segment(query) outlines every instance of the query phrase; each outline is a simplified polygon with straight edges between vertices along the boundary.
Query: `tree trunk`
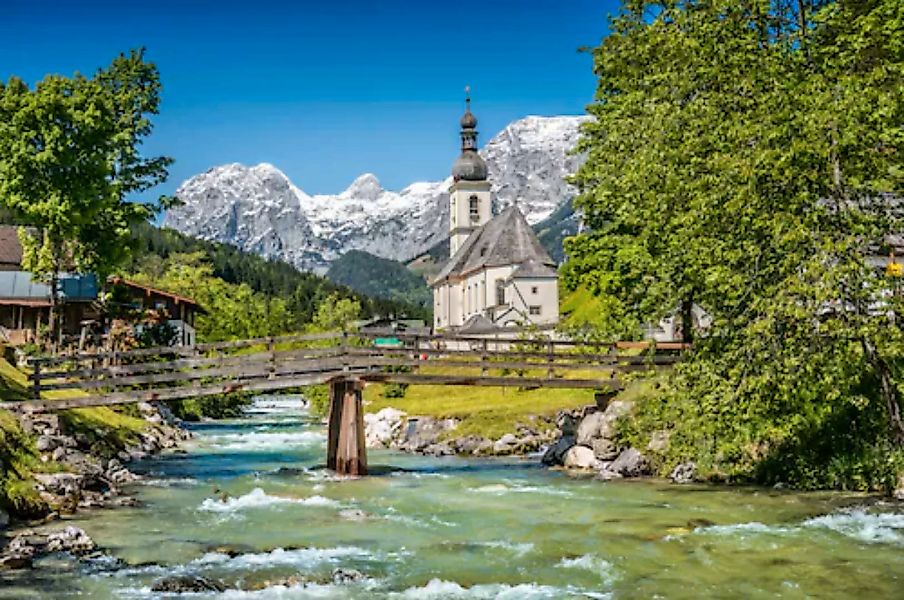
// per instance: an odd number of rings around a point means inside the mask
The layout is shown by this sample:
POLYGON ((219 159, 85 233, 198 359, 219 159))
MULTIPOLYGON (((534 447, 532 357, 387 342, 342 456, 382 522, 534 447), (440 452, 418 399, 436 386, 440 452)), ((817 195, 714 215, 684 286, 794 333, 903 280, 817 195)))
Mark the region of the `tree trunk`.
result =
POLYGON ((688 298, 682 301, 681 306, 681 319, 682 341, 684 343, 689 344, 693 343, 694 332, 693 319, 693 293, 688 298))
POLYGON ((886 362, 879 354, 877 350, 870 340, 865 337, 861 339, 861 344, 868 361, 872 366, 879 379, 881 397, 885 401, 886 405, 891 433, 896 444, 904 445, 904 424, 898 392, 892 377, 891 370, 886 362))

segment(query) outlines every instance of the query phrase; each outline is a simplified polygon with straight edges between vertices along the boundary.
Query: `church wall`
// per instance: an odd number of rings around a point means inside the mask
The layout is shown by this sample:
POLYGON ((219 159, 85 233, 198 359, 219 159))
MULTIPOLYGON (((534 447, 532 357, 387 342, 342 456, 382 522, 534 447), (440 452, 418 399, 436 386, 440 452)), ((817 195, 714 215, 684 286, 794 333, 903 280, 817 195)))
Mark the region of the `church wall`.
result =
POLYGON ((542 278, 519 278, 509 283, 508 294, 512 297, 510 305, 536 325, 554 324, 558 322, 559 310, 558 283, 556 279, 542 278), (539 307, 540 315, 531 314, 531 307, 539 307))

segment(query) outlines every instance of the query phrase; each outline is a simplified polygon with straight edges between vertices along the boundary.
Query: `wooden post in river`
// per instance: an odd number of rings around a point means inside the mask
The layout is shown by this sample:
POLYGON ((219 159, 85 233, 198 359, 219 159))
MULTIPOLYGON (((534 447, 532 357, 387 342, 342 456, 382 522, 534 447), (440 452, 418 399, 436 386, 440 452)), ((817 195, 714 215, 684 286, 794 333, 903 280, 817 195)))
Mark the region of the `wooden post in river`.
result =
POLYGON ((340 475, 356 475, 361 476, 367 474, 367 463, 364 430, 362 396, 363 382, 356 380, 339 379, 330 382, 330 406, 328 426, 327 467, 340 475))

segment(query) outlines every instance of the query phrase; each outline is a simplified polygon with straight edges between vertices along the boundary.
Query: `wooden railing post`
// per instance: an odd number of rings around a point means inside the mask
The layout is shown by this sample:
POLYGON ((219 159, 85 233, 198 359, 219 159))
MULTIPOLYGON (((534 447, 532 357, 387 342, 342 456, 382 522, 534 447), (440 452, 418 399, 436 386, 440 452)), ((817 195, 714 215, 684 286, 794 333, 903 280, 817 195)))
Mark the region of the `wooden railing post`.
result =
POLYGON ((552 380, 555 376, 554 364, 555 358, 555 347, 553 341, 549 340, 547 344, 548 363, 547 378, 552 380))
POLYGON ((41 362, 38 358, 33 361, 33 384, 32 395, 35 400, 40 399, 41 383, 41 362))
POLYGON ((482 350, 481 359, 482 365, 481 372, 481 376, 488 376, 488 369, 485 363, 489 360, 488 353, 488 342, 485 338, 482 342, 482 350))
POLYGON ((268 339, 267 344, 269 355, 269 372, 268 379, 272 380, 276 378, 276 360, 275 341, 273 337, 269 335, 268 339))

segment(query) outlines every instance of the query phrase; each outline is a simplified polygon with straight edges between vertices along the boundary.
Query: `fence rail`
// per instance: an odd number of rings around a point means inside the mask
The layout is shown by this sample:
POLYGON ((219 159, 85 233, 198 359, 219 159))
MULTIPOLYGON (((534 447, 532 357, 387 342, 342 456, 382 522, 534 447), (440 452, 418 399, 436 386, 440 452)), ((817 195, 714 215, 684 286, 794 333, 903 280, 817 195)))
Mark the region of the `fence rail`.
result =
POLYGON ((426 336, 396 335, 387 346, 385 334, 331 333, 285 336, 203 344, 190 347, 171 347, 100 353, 83 353, 30 360, 33 401, 2 404, 10 409, 41 411, 84 406, 112 405, 149 400, 170 400, 242 390, 247 392, 278 390, 348 378, 374 382, 420 385, 461 385, 517 387, 531 389, 539 387, 614 390, 619 388, 617 373, 674 365, 679 358, 678 352, 687 348, 682 344, 653 344, 639 341, 599 344, 568 340, 491 338, 444 335, 426 336), (82 396, 51 401, 42 399, 42 392, 68 392, 81 392, 82 396), (445 372, 429 372, 431 367, 445 372))

